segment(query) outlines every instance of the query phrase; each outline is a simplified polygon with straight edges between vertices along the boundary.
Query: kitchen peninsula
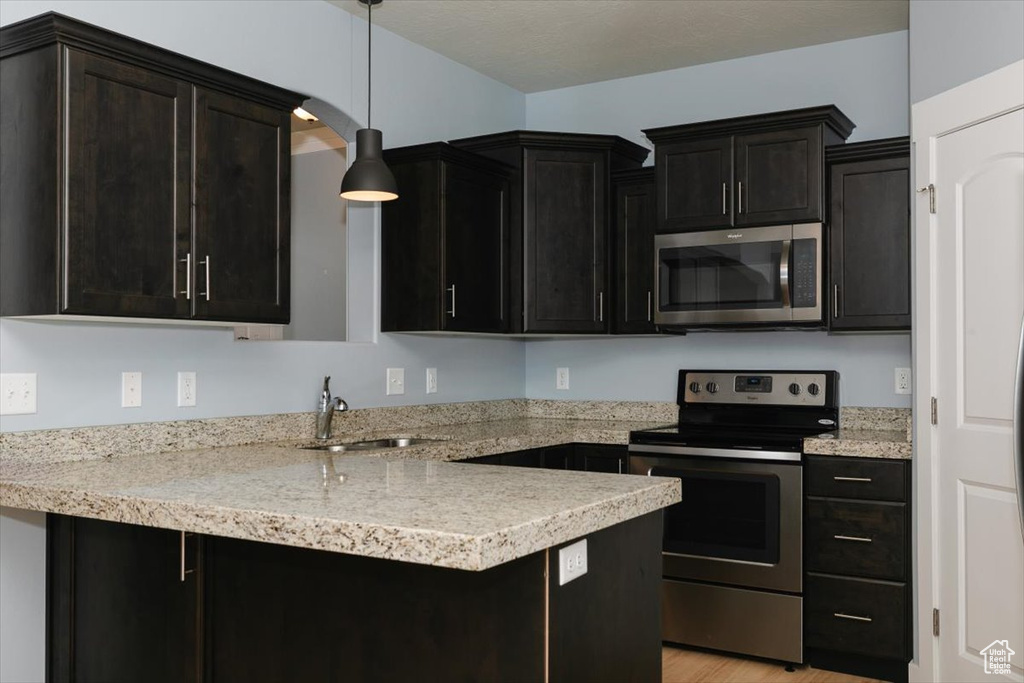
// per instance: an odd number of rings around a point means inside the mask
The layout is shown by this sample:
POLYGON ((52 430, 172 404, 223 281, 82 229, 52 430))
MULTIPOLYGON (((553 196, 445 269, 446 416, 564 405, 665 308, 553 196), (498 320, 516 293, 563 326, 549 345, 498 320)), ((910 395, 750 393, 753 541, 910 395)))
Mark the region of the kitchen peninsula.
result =
MULTIPOLYGON (((59 462, 18 458, 8 434, 0 467, 0 501, 2 505, 48 512, 50 675, 89 679, 245 680, 436 679, 564 680, 589 673, 624 680, 657 680, 660 675, 660 509, 680 500, 677 480, 473 465, 444 460, 509 447, 498 444, 509 429, 501 421, 455 427, 447 440, 438 425, 426 430, 439 441, 398 454, 338 455, 301 448, 297 440, 59 462), (583 537, 587 540, 587 573, 560 586, 558 548, 583 537)), ((574 427, 625 435, 637 422, 521 419, 519 445, 575 439, 574 427)))

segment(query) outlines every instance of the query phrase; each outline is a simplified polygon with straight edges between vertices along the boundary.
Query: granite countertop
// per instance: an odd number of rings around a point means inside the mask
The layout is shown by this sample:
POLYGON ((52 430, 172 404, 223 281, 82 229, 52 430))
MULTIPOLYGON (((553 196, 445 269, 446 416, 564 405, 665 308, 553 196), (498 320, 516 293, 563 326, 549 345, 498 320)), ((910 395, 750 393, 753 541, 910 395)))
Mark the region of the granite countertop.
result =
POLYGON ((907 430, 884 430, 876 429, 842 428, 833 435, 824 435, 820 437, 804 439, 804 452, 808 454, 833 455, 893 459, 912 459, 912 444, 907 430))
MULTIPOLYGON (((404 435, 438 439, 433 443, 403 449, 338 455, 299 448, 309 442, 293 441, 222 447, 66 462, 35 462, 28 460, 0 459, 0 505, 467 570, 483 570, 662 508, 681 500, 677 479, 474 465, 446 462, 486 454, 572 442, 627 443, 629 430, 653 426, 650 422, 521 418, 467 424, 388 430, 387 436, 404 435)), ((331 440, 339 443, 384 435, 367 431, 331 440)))

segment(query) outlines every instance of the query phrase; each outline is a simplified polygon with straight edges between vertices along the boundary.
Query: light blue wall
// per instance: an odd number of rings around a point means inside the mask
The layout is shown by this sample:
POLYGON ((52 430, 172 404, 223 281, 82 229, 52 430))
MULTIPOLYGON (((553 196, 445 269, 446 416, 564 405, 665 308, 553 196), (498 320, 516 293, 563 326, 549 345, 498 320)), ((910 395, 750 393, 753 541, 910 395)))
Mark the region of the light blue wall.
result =
MULTIPOLYGON (((235 343, 231 330, 75 323, 37 323, 0 319, 0 372, 35 372, 38 376, 38 414, 2 417, 0 430, 11 431, 58 427, 312 410, 323 374, 333 375, 332 388, 354 408, 374 406, 522 397, 524 350, 520 341, 380 336, 376 343, 283 342, 235 343), (120 409, 120 372, 143 371, 143 408, 120 409), (198 372, 198 407, 175 408, 175 376, 180 369, 198 372), (406 395, 399 397, 384 396, 386 367, 406 367, 406 395), (438 394, 425 395, 425 367, 438 367, 438 394)), ((77 0, 46 2, 3 1, 0 5, 0 23, 5 24, 53 10, 258 78, 314 96, 364 122, 366 23, 324 2, 110 2, 77 0)), ((374 26, 374 125, 383 129, 385 145, 394 146, 523 127, 526 101, 522 93, 374 26)), ((367 328, 375 328, 379 233, 379 210, 353 205, 349 214, 350 250, 350 329, 365 331, 356 338, 372 338, 367 328)))
MULTIPOLYGON (((645 128, 834 103, 858 125, 850 141, 907 135, 909 128, 907 32, 903 31, 527 95, 527 128, 580 131, 619 135, 651 147, 640 131, 645 128)), ((651 400, 675 400, 676 370, 683 368, 837 369, 842 373, 841 400, 846 405, 910 407, 910 397, 893 394, 893 368, 910 366, 910 335, 830 336, 823 332, 766 333, 696 333, 683 338, 529 341, 526 353, 526 396, 532 398, 651 400), (569 366, 571 391, 554 390, 554 368, 569 366)))
POLYGON ((915 103, 1024 58, 1024 0, 910 0, 910 100, 915 103))

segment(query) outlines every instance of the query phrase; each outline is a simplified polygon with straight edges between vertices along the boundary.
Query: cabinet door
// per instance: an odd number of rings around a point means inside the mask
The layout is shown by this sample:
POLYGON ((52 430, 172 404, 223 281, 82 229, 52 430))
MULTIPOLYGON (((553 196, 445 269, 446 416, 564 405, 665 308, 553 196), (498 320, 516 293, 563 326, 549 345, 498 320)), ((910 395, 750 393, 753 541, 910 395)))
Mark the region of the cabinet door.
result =
POLYGON ((289 153, 290 113, 221 93, 197 88, 195 111, 195 245, 193 259, 195 318, 245 322, 284 323, 289 322, 289 284, 290 158, 289 153))
POLYGON ((529 449, 525 450, 501 454, 500 464, 507 466, 536 468, 541 467, 543 449, 529 449))
POLYGON ((830 171, 830 260, 832 313, 830 327, 834 330, 910 329, 910 231, 909 208, 909 157, 832 165, 830 171))
POLYGON ((575 448, 574 444, 564 444, 560 445, 543 448, 542 467, 546 469, 571 470, 574 469, 575 464, 574 460, 575 448))
POLYGON ((444 291, 441 297, 443 328, 447 330, 501 333, 508 331, 508 260, 507 256, 509 201, 509 184, 507 179, 445 162, 444 197, 445 214, 444 227, 444 276, 442 280, 444 291))
MULTIPOLYGON (((196 570, 182 576, 182 537, 181 532, 50 514, 48 518, 48 670, 49 680, 123 682, 146 681, 174 683, 200 680, 199 575, 196 570)), ((193 570, 198 564, 198 537, 188 536, 186 546, 185 566, 193 570)))
POLYGON ((91 54, 66 49, 65 186, 63 284, 62 309, 63 313, 166 318, 189 317, 189 303, 185 296, 185 257, 189 250, 190 226, 191 133, 190 128, 191 86, 177 80, 91 54))
POLYGON ((527 149, 525 153, 524 183, 525 237, 524 249, 525 293, 525 332, 606 332, 611 315, 609 294, 606 285, 607 180, 608 174, 605 152, 527 149))
POLYGON ((619 183, 615 189, 615 220, 613 230, 616 258, 615 297, 615 316, 613 322, 613 332, 635 334, 652 333, 656 330, 653 324, 654 244, 655 207, 653 182, 619 183))
POLYGON ((732 223, 732 192, 733 140, 731 136, 701 139, 656 146, 656 166, 658 194, 657 232, 661 233, 678 232, 699 229, 729 227, 732 223))
POLYGON ((735 141, 736 199, 735 225, 742 226, 820 221, 822 217, 822 178, 823 168, 821 131, 818 126, 736 136, 735 141))
POLYGON ((595 444, 575 444, 575 469, 585 471, 608 472, 621 474, 629 472, 627 463, 628 453, 626 446, 595 444))

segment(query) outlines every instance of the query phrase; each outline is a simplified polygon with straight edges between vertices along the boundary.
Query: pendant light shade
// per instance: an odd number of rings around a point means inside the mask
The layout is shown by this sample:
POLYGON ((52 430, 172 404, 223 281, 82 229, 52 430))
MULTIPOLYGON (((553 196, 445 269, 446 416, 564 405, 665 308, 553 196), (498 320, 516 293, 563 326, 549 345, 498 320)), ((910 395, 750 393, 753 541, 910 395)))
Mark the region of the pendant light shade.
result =
POLYGON ((368 64, 367 87, 367 128, 356 130, 356 159, 346 173, 341 184, 340 195, 343 199, 368 202, 393 200, 398 197, 397 186, 393 175, 383 160, 382 155, 383 148, 381 131, 372 127, 371 122, 372 8, 384 0, 358 0, 368 8, 368 45, 367 58, 368 64))
POLYGON ((365 201, 386 201, 398 198, 396 180, 382 158, 382 134, 380 130, 368 128, 356 131, 356 159, 346 173, 341 184, 340 196, 348 200, 365 201))

